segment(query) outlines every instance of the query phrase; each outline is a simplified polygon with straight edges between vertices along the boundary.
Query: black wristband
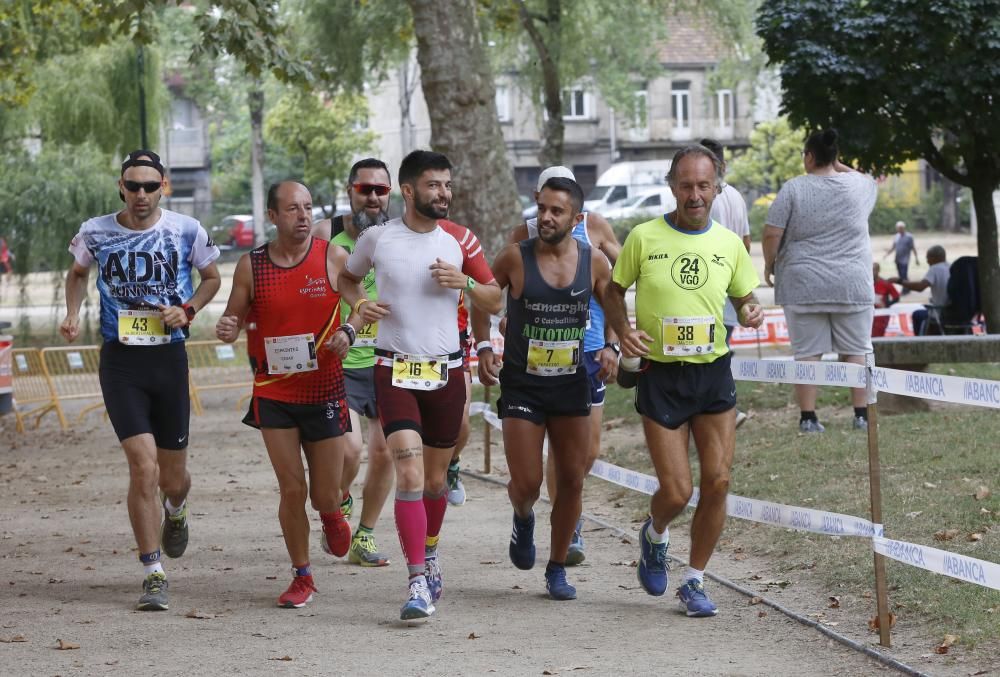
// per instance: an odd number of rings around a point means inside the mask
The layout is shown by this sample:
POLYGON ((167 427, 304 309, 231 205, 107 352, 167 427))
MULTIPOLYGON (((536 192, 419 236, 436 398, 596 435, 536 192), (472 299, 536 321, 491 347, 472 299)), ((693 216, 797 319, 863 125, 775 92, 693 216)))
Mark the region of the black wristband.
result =
POLYGON ((349 341, 349 345, 353 345, 356 339, 356 331, 352 325, 346 323, 342 324, 338 327, 338 330, 343 331, 348 337, 349 341))

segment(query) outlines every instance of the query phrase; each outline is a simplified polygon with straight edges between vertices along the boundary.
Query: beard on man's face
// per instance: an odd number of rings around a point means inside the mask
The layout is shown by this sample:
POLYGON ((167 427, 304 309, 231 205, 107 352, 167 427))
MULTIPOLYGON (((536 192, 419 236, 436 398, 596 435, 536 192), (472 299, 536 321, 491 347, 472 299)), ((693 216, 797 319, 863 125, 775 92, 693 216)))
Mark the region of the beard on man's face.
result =
POLYGON ((431 202, 424 202, 417 196, 414 200, 414 209, 420 214, 431 219, 443 219, 447 217, 449 204, 445 202, 444 206, 436 206, 431 202))
POLYGON ((362 209, 352 214, 352 220, 355 227, 360 231, 362 231, 372 226, 379 225, 388 220, 387 214, 385 210, 381 210, 374 217, 370 215, 366 209, 362 209))

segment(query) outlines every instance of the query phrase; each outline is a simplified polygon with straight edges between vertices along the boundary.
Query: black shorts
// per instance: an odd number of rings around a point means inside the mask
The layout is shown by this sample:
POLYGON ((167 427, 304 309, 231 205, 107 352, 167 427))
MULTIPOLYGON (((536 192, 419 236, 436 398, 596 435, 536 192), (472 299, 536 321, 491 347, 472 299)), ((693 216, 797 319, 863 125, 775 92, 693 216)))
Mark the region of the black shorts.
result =
POLYGON ((153 346, 126 346, 116 341, 106 341, 101 348, 99 375, 104 400, 108 416, 120 441, 141 434, 153 434, 158 449, 183 450, 188 446, 190 407, 187 355, 183 341, 153 346))
POLYGON ((648 361, 648 368, 639 373, 635 398, 635 408, 638 413, 671 430, 677 429, 696 415, 726 412, 736 406, 736 388, 731 369, 731 352, 708 364, 683 362, 664 363, 648 361))
POLYGON ((429 391, 407 389, 392 385, 392 367, 375 365, 374 370, 376 399, 380 422, 385 436, 401 430, 414 430, 421 435, 423 446, 446 449, 456 446, 463 418, 466 399, 466 381, 462 366, 451 367, 448 371, 447 385, 437 390, 429 391))
POLYGON ((333 401, 322 404, 295 404, 254 396, 251 400, 248 412, 242 422, 257 429, 265 428, 286 429, 298 428, 302 442, 317 442, 341 436, 351 431, 350 417, 346 400, 333 401))
POLYGON ((539 381, 538 385, 529 385, 522 380, 515 384, 504 385, 501 377, 500 397, 497 404, 499 418, 519 418, 541 425, 550 417, 581 416, 589 416, 592 404, 591 399, 591 381, 582 367, 577 374, 581 378, 569 383, 564 382, 557 386, 546 386, 540 382, 547 377, 536 377, 539 381))
POLYGON ((606 394, 606 383, 597 377, 601 367, 600 362, 597 356, 601 349, 595 351, 591 351, 583 353, 582 366, 586 371, 588 376, 588 382, 591 394, 591 400, 592 406, 603 406, 606 394))
POLYGON ((374 379, 374 366, 363 368, 343 368, 344 379, 348 408, 369 419, 377 418, 377 412, 374 379))

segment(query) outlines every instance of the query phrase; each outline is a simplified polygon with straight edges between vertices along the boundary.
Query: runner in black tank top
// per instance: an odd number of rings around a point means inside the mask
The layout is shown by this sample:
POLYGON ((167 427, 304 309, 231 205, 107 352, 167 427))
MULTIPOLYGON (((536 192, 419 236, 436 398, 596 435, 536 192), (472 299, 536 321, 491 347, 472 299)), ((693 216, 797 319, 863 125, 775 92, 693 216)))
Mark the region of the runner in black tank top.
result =
POLYGON ((549 434, 549 448, 554 457, 558 489, 552 510, 551 553, 545 576, 549 597, 559 600, 575 599, 577 590, 565 580, 565 559, 581 508, 581 495, 588 457, 591 397, 588 376, 581 361, 591 293, 602 302, 611 276, 603 254, 569 236, 581 215, 583 193, 577 183, 564 177, 547 180, 538 196, 539 236, 504 249, 492 268, 500 287, 508 287, 508 308, 503 371, 488 341, 489 317, 474 308, 472 316, 479 357, 479 377, 484 384, 495 384, 499 376, 501 394, 498 407, 503 423, 504 443, 511 479, 507 489, 514 509, 514 527, 508 553, 517 568, 532 569, 535 559, 533 506, 539 495, 542 481, 542 451, 545 434, 549 434))

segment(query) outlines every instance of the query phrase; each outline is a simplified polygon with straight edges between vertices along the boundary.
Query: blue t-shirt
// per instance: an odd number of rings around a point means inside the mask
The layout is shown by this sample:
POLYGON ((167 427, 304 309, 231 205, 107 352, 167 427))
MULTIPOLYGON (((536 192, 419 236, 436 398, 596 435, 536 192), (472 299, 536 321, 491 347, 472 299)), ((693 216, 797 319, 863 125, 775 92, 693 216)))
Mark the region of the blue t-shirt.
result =
MULTIPOLYGON (((203 269, 219 257, 220 251, 197 219, 161 208, 161 218, 151 227, 144 230, 131 230, 119 224, 114 213, 97 217, 82 223, 69 248, 79 266, 88 267, 96 262, 98 268, 97 287, 100 298, 101 333, 105 341, 118 341, 118 311, 130 309, 154 309, 158 305, 181 305, 193 295, 192 273, 194 269, 203 269)), ((183 341, 185 337, 183 329, 172 329, 170 342, 183 341)))
MULTIPOLYGON (((589 320, 584 337, 583 346, 584 352, 591 352, 602 349, 605 344, 605 318, 603 310, 595 295, 591 293, 589 311, 589 320)), ((571 233, 574 238, 588 245, 592 246, 586 227, 588 214, 584 211, 584 219, 575 225, 571 233)), ((537 218, 533 218, 526 221, 529 238, 538 236, 537 223, 537 218)))

